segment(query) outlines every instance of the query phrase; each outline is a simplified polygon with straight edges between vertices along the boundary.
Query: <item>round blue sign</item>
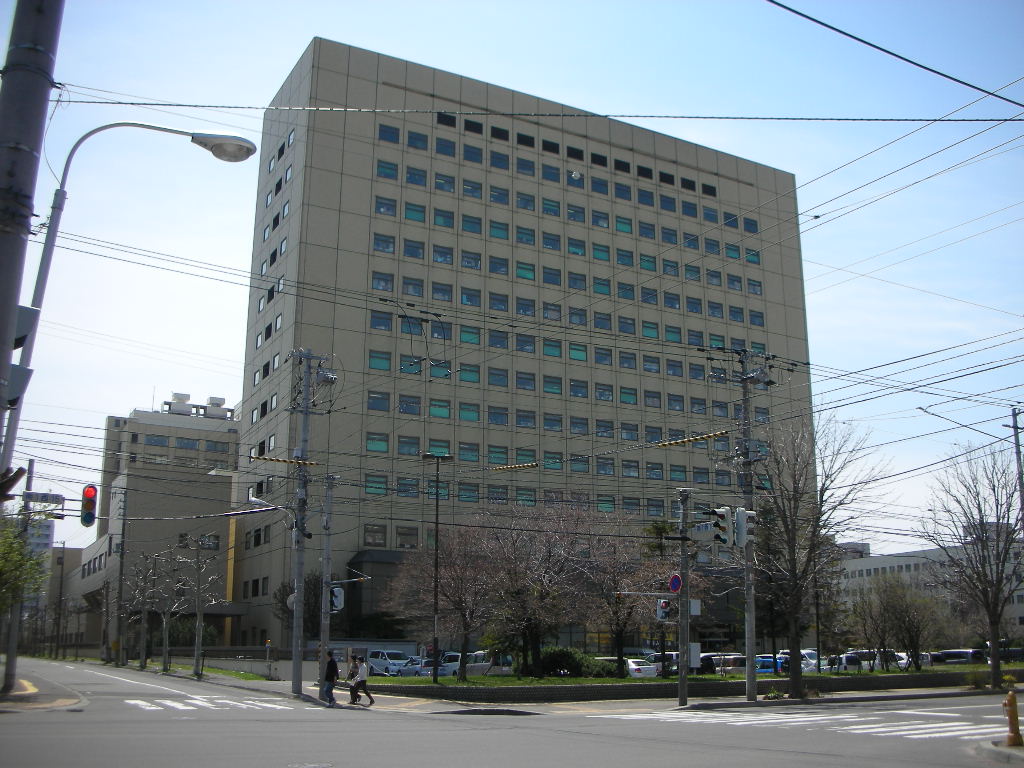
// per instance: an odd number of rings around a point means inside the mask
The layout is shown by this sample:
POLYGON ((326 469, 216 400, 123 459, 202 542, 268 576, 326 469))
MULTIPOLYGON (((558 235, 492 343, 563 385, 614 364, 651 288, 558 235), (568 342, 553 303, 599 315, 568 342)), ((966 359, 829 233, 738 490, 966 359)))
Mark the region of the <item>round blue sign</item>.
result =
POLYGON ((680 591, 682 585, 682 581, 681 577, 678 573, 674 573, 671 577, 669 581, 669 590, 674 593, 676 593, 680 591))

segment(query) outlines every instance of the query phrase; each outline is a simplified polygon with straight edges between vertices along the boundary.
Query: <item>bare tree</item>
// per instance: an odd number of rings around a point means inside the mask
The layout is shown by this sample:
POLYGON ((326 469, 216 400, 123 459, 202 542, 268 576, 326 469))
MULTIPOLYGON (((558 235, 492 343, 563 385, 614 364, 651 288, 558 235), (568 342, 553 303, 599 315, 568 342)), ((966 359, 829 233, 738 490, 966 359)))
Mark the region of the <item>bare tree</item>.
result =
POLYGON ((613 639, 618 677, 625 677, 624 649, 626 638, 653 617, 653 599, 649 596, 657 584, 666 585, 670 569, 662 559, 650 556, 643 558, 644 548, 639 539, 619 535, 608 521, 593 528, 589 550, 589 561, 582 564, 586 570, 586 597, 583 603, 584 615, 590 624, 605 627, 613 639), (630 593, 648 593, 648 596, 630 593))
MULTIPOLYGON (((482 539, 485 534, 481 526, 486 520, 481 516, 475 516, 453 526, 445 526, 436 540, 438 547, 438 600, 440 629, 443 636, 458 638, 461 656, 457 675, 460 680, 466 680, 466 666, 473 634, 483 629, 494 615, 494 604, 489 563, 483 552, 482 539)), ((433 610, 433 573, 434 551, 431 547, 407 552, 388 593, 387 604, 422 632, 430 633, 433 610)))
POLYGON ((881 474, 881 468, 866 462, 866 437, 826 416, 813 429, 808 420, 791 420, 770 429, 770 448, 767 456, 756 467, 759 477, 755 484, 758 510, 756 564, 761 571, 771 575, 776 609, 786 618, 788 646, 795 662, 789 665, 790 697, 803 697, 802 666, 798 663, 804 613, 816 579, 822 584, 832 571, 834 543, 855 516, 852 507, 865 499, 869 482, 881 474))
POLYGON ((572 502, 558 502, 545 505, 543 509, 527 506, 513 505, 508 510, 495 506, 489 514, 489 526, 481 540, 482 551, 494 575, 492 581, 495 604, 494 624, 499 635, 519 638, 522 651, 522 669, 525 674, 542 675, 541 643, 563 624, 573 621, 580 614, 579 591, 586 574, 587 545, 584 533, 589 530, 588 505, 572 502))
POLYGON ((942 583, 954 595, 984 615, 991 656, 991 684, 994 689, 1002 686, 1000 655, 1001 628, 1006 608, 1024 580, 1024 567, 1021 562, 1022 542, 1022 520, 1020 491, 1014 466, 1008 451, 969 449, 939 476, 934 489, 932 516, 923 527, 922 536, 942 552, 943 559, 939 572, 942 583))
POLYGON ((866 589, 855 597, 852 605, 851 614, 858 638, 865 648, 874 651, 874 657, 869 663, 872 671, 877 663, 887 670, 889 663, 889 658, 886 652, 892 648, 898 632, 898 612, 901 602, 901 594, 904 582, 896 576, 887 574, 873 576, 866 589))
MULTIPOLYGON (((224 601, 220 586, 220 575, 212 572, 218 555, 213 553, 219 543, 219 539, 214 534, 200 537, 188 536, 182 539, 177 548, 170 550, 162 556, 171 563, 171 567, 176 576, 175 589, 188 597, 195 619, 193 667, 193 675, 199 678, 202 674, 202 658, 204 621, 203 614, 204 608, 224 601)), ((165 658, 167 652, 165 639, 165 658)))

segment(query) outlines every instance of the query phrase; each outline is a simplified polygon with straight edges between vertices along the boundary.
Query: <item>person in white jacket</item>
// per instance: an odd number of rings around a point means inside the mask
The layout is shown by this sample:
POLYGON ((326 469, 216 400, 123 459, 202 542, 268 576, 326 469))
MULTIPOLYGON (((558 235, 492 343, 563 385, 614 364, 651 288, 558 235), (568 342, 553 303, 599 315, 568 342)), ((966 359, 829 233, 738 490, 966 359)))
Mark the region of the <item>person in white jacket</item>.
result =
POLYGON ((360 656, 356 658, 358 665, 358 669, 350 690, 351 704, 356 704, 360 697, 360 691, 366 695, 369 701, 368 706, 372 706, 375 702, 367 687, 368 667, 366 663, 365 658, 360 656))

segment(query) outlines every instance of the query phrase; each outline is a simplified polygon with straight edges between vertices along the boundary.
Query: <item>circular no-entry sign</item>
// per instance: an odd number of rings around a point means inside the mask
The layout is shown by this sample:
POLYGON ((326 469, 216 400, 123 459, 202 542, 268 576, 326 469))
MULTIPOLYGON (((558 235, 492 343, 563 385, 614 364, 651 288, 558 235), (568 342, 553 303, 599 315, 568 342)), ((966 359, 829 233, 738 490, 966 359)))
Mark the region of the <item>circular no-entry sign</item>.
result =
POLYGON ((669 590, 674 593, 678 593, 680 591, 682 584, 682 580, 680 574, 674 573, 671 577, 669 581, 669 590))

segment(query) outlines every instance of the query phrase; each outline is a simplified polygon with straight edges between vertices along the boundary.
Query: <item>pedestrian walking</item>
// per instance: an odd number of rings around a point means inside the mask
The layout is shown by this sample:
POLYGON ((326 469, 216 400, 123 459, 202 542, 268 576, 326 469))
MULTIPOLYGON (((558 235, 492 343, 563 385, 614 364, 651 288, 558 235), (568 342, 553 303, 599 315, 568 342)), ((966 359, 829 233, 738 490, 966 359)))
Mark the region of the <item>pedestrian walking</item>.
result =
POLYGON ((360 698, 360 691, 366 695, 369 700, 368 706, 372 706, 375 702, 367 687, 368 668, 364 657, 356 656, 357 669, 354 681, 351 688, 351 704, 357 704, 360 698))
POLYGON ((336 702, 333 692, 339 678, 339 671, 337 663, 333 656, 333 651, 328 650, 322 692, 322 698, 327 701, 327 707, 332 708, 335 706, 336 702))

